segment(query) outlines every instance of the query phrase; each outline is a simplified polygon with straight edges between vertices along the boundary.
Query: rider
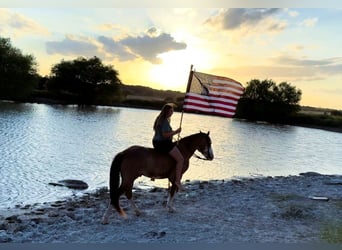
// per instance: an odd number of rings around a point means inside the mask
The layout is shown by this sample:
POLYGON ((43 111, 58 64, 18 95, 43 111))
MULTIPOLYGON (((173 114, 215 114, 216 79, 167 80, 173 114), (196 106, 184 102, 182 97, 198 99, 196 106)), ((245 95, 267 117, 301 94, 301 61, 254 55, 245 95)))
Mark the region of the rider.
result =
POLYGON ((176 178, 175 183, 178 189, 181 190, 181 181, 182 171, 184 163, 184 158, 180 151, 175 142, 172 141, 173 136, 181 132, 181 128, 175 129, 177 130, 172 130, 170 123, 170 119, 173 113, 173 104, 168 103, 163 106, 160 114, 156 117, 153 128, 155 132, 152 142, 155 149, 159 151, 167 153, 175 159, 176 163, 176 178))

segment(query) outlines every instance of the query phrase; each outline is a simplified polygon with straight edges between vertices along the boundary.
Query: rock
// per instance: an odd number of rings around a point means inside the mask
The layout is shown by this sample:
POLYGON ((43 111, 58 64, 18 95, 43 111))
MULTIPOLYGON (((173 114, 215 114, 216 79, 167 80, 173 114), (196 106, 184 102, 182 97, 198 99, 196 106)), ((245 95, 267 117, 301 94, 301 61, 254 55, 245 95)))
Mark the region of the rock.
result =
POLYGON ((63 186, 74 189, 86 189, 88 188, 88 184, 82 181, 78 180, 68 179, 64 179, 66 180, 61 180, 57 182, 59 183, 49 183, 49 185, 59 186, 63 186))
POLYGON ((310 177, 321 176, 321 174, 316 172, 307 172, 303 173, 298 174, 301 176, 310 177))
POLYGON ((329 201, 329 198, 324 196, 309 196, 309 199, 320 201, 329 201))
POLYGON ((9 237, 5 231, 1 230, 0 233, 0 243, 7 243, 12 242, 12 238, 9 237))
POLYGON ((48 213, 48 217, 58 217, 59 215, 59 213, 53 211, 48 213))
POLYGON ((334 179, 329 181, 324 182, 325 185, 342 185, 342 180, 338 179, 334 179))
POLYGON ((31 218, 31 221, 35 223, 35 224, 39 224, 39 223, 43 222, 43 219, 39 217, 34 217, 36 218, 31 218))
POLYGON ((7 217, 5 220, 9 223, 21 223, 21 219, 18 219, 20 218, 16 215, 12 215, 14 216, 7 217))
POLYGON ((161 188, 156 187, 152 188, 149 192, 153 193, 156 192, 160 192, 165 191, 161 188))
POLYGON ((66 215, 67 216, 73 220, 76 220, 76 218, 75 214, 71 212, 67 212, 66 215))
POLYGON ((0 226, 0 231, 3 230, 7 230, 8 227, 6 223, 1 223, 0 226))

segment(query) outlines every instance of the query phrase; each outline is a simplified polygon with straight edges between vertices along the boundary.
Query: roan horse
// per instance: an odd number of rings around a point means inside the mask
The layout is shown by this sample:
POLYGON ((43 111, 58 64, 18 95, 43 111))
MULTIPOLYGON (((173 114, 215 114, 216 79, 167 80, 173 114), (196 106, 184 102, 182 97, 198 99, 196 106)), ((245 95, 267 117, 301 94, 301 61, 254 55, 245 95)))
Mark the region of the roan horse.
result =
MULTIPOLYGON (((132 196, 132 191, 134 180, 143 175, 152 178, 161 179, 168 178, 172 185, 171 186, 166 206, 170 212, 176 211, 172 206, 173 200, 177 187, 175 184, 175 162, 173 158, 167 154, 158 152, 154 149, 140 146, 132 146, 117 154, 113 160, 110 171, 110 202, 102 220, 102 224, 108 224, 108 218, 112 211, 112 205, 122 217, 126 217, 126 214, 120 206, 119 201, 120 196, 124 193, 134 209, 136 215, 141 215, 139 210, 133 201, 132 196), (120 173, 121 175, 121 184, 119 187, 120 179, 120 173)), ((199 132, 183 138, 178 141, 178 146, 184 158, 183 174, 188 169, 190 157, 198 150, 204 156, 206 160, 213 160, 214 157, 211 145, 211 140, 208 133, 199 132)))

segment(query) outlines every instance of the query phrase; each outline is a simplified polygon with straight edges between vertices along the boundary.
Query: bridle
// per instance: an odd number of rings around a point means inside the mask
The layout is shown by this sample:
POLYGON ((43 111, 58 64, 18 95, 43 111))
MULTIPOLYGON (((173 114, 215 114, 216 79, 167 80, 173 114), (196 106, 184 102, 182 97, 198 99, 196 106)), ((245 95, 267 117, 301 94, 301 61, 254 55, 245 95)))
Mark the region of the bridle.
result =
POLYGON ((210 160, 206 158, 199 155, 195 153, 194 152, 194 157, 199 158, 197 159, 205 160, 209 161, 210 160))
MULTIPOLYGON (((201 155, 196 154, 196 152, 192 155, 196 158, 202 160, 210 161, 211 160, 205 157, 199 156, 201 155)), ((180 138, 181 139, 182 139, 179 135, 179 139, 177 141, 177 145, 178 143, 180 138)), ((204 154, 202 153, 201 153, 202 155, 204 154)))

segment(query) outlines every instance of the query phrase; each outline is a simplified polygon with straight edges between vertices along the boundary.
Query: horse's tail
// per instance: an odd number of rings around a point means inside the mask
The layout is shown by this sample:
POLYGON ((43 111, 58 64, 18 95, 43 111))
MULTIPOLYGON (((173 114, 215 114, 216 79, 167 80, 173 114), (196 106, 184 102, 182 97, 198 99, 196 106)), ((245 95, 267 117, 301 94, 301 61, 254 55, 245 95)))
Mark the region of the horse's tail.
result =
POLYGON ((110 179, 109 183, 110 187, 110 197, 111 203, 114 207, 119 213, 120 215, 125 217, 125 213, 120 206, 119 202, 119 198, 122 193, 121 192, 119 187, 120 181, 120 174, 121 166, 123 159, 123 153, 118 153, 115 157, 112 162, 110 172, 110 179))

